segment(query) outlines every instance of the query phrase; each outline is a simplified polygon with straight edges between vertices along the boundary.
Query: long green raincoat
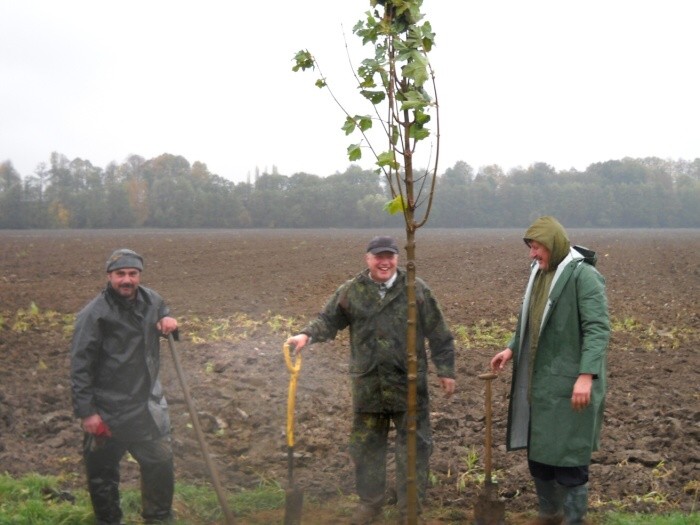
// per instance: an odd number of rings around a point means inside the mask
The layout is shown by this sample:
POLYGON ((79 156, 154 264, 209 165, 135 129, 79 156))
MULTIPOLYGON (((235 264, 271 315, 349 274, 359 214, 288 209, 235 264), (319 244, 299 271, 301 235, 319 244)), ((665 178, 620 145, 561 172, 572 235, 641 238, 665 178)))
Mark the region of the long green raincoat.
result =
MULTIPOLYGON (((507 450, 528 448, 528 459, 554 466, 580 466, 589 464, 592 452, 598 449, 603 418, 606 387, 606 354, 610 331, 604 278, 594 267, 596 260, 595 253, 582 247, 572 247, 557 266, 542 317, 536 351, 532 359, 528 329, 528 319, 531 294, 538 271, 537 263, 533 262, 515 334, 508 346, 514 353, 507 435, 507 450), (572 390, 579 374, 592 374, 594 378, 590 404, 580 412, 574 411, 571 405, 572 390)), ((540 220, 528 232, 526 239, 536 240, 552 250, 553 239, 564 239, 568 245, 565 231, 556 220, 540 220)))

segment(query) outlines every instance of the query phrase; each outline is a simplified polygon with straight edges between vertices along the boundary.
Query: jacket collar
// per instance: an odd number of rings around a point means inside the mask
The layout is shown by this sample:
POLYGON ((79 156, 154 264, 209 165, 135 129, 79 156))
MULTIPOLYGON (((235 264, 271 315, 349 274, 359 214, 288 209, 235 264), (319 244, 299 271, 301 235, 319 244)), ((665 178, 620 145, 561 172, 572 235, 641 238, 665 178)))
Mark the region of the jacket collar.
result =
MULTIPOLYGON (((584 260, 584 256, 572 247, 569 252, 556 268, 554 277, 549 291, 548 298, 543 314, 540 330, 543 329, 549 317, 549 315, 556 304, 564 286, 571 276, 574 268, 584 260)), ((538 269, 537 261, 533 261, 531 265, 531 271, 523 303, 523 322, 526 322, 529 309, 529 303, 534 282, 538 269)))

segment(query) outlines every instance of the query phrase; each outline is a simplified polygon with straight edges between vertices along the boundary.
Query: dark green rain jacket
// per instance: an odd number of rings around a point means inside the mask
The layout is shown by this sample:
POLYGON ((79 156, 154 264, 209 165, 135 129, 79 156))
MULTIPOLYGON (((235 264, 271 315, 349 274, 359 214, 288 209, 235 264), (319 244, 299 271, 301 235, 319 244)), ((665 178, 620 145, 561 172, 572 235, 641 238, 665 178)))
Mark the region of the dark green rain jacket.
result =
POLYGON ((538 241, 549 249, 555 262, 564 249, 564 256, 557 265, 542 318, 538 343, 534 361, 530 366, 530 338, 527 332, 530 296, 538 268, 537 263, 533 262, 515 334, 508 346, 514 353, 507 436, 507 450, 528 448, 528 458, 541 463, 557 466, 588 466, 593 451, 598 449, 603 418, 606 387, 606 356, 610 330, 604 279, 594 267, 596 260, 595 252, 576 246, 571 248, 564 228, 552 217, 540 217, 526 232, 525 239, 538 241), (574 411, 571 405, 573 387, 579 375, 585 373, 594 374, 590 405, 581 412, 574 411))
POLYGON ((159 379, 160 357, 160 335, 155 324, 170 313, 161 296, 151 289, 139 286, 136 303, 123 300, 108 286, 77 315, 71 349, 71 374, 73 405, 75 416, 81 419, 96 413, 100 414, 116 439, 135 440, 152 438, 154 429, 161 435, 170 433, 170 423, 167 405, 159 379))
MULTIPOLYGON (((378 284, 370 279, 367 269, 338 288, 317 318, 301 331, 319 342, 334 339, 338 331, 349 326, 351 347, 350 366, 354 411, 368 413, 393 413, 406 411, 407 391, 407 296, 405 271, 399 268, 397 278, 383 299, 379 295, 378 284)), ((418 376, 417 389, 418 402, 421 407, 428 407, 427 358, 425 339, 429 341, 430 355, 439 377, 454 378, 454 348, 453 337, 448 328, 438 304, 427 285, 421 279, 416 279, 416 290, 418 314, 417 333, 418 376)))

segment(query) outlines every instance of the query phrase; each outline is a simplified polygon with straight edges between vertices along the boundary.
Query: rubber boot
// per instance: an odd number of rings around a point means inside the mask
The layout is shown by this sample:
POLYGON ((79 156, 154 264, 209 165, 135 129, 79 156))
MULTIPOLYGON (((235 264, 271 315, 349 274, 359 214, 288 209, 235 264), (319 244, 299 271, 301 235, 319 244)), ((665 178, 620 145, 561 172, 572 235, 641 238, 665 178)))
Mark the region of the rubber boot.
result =
POLYGON ((538 516, 534 523, 545 525, 559 525, 562 521, 563 517, 564 497, 563 487, 554 480, 545 480, 535 477, 534 479, 539 508, 538 516))
POLYGON ((587 513, 588 499, 588 483, 578 486, 565 488, 564 509, 565 525, 581 525, 585 524, 585 517, 587 513))

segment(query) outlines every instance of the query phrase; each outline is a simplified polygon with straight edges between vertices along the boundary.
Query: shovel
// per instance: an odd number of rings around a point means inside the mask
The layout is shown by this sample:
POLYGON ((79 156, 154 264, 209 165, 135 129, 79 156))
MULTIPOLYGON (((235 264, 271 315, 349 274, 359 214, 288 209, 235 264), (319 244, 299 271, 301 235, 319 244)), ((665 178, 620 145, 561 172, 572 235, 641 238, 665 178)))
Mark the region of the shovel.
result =
POLYGON ((206 442, 201 427, 196 409, 190 395, 178 354, 175 347, 173 334, 168 334, 168 342, 176 372, 177 373, 190 414, 192 420, 192 424, 199 442, 202 453, 223 513, 226 525, 234 525, 234 518, 232 513, 228 506, 223 489, 219 481, 218 474, 207 448, 206 442))
POLYGON ((299 525, 301 522, 301 517, 303 501, 303 491, 295 486, 294 479, 294 411, 297 382, 297 378, 301 367, 301 354, 296 354, 294 360, 290 355, 290 349, 288 344, 284 344, 283 350, 287 367, 290 373, 290 380, 288 394, 286 435, 287 445, 288 477, 288 486, 285 493, 285 508, 284 525, 299 525))
POLYGON ((491 412, 491 381, 498 376, 493 373, 485 373, 477 376, 486 382, 485 393, 485 478, 483 489, 479 495, 474 509, 475 525, 504 525, 505 521, 505 503, 498 498, 497 488, 496 484, 492 481, 491 472, 492 465, 491 460, 492 439, 491 432, 492 421, 491 412))

